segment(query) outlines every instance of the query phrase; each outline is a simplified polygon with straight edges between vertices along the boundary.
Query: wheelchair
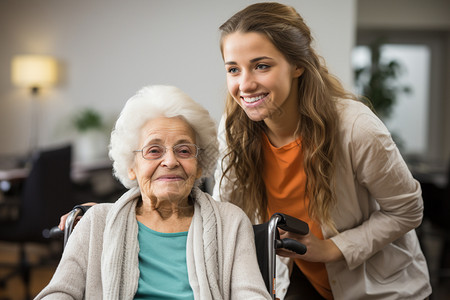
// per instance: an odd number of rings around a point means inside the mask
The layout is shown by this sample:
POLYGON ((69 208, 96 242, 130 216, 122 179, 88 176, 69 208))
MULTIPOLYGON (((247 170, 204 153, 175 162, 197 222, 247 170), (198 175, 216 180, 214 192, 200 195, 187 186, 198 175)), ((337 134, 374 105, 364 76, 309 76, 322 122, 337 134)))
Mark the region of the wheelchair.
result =
MULTIPOLYGON (((272 299, 276 299, 276 291, 275 287, 276 273, 276 249, 283 248, 297 253, 301 255, 305 254, 307 250, 306 246, 295 240, 286 238, 280 239, 278 228, 291 232, 303 235, 308 234, 309 230, 307 223, 288 215, 280 213, 273 214, 268 222, 256 225, 253 225, 257 255, 258 264, 267 289, 271 295, 272 299)), ((64 240, 63 245, 65 246, 74 227, 77 218, 83 215, 91 206, 76 205, 69 213, 65 223, 65 228, 63 233, 57 226, 50 230, 50 236, 55 238, 63 236, 64 240)))

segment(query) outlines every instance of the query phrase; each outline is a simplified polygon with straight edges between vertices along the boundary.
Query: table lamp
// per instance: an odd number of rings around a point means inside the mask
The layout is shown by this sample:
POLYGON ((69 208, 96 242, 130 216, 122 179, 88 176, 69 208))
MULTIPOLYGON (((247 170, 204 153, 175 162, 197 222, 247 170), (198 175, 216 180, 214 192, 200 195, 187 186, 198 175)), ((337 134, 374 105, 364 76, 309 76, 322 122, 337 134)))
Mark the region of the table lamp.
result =
POLYGON ((31 96, 33 98, 31 102, 32 108, 32 112, 30 146, 31 153, 36 150, 38 145, 39 120, 37 97, 41 88, 50 86, 56 83, 57 79, 57 63, 55 59, 49 56, 41 55, 18 55, 13 58, 11 66, 11 78, 13 83, 18 86, 30 89, 31 96))

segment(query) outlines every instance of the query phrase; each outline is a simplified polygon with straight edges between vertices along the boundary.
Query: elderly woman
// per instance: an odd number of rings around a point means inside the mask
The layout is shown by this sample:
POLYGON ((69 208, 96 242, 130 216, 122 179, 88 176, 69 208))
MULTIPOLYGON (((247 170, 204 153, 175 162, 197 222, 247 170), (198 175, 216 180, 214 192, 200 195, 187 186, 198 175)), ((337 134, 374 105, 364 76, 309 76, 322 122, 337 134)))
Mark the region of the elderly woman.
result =
POLYGON ((113 204, 100 204, 91 208, 77 225, 68 242, 59 265, 49 285, 43 289, 36 299, 234 299, 270 299, 258 268, 251 224, 241 209, 229 203, 216 202, 196 186, 202 176, 212 175, 218 152, 215 124, 207 111, 177 88, 168 86, 149 86, 142 89, 126 103, 112 133, 109 155, 113 161, 114 175, 130 190, 113 204))

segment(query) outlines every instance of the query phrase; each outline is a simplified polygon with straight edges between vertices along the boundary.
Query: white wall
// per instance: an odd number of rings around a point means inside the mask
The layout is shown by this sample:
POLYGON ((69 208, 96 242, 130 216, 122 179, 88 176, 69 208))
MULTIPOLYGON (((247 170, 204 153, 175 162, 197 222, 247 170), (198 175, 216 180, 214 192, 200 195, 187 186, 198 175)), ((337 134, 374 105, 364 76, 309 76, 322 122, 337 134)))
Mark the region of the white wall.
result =
POLYGON ((410 29, 429 30, 444 29, 448 30, 450 27, 450 1, 446 0, 375 0, 358 0, 357 3, 358 8, 357 21, 358 28, 397 29, 410 29))
MULTIPOLYGON (((218 45, 219 34, 218 27, 231 15, 254 1, 230 0, 225 1, 141 0, 120 1, 116 0, 82 0, 72 1, 50 0, 1 0, 0 8, 0 154, 18 154, 27 152, 29 141, 30 122, 29 97, 27 91, 14 86, 10 81, 10 61, 15 54, 47 54, 55 56, 63 67, 63 78, 56 88, 44 90, 41 96, 40 129, 40 145, 45 146, 71 139, 70 119, 80 108, 91 107, 102 111, 105 117, 113 120, 127 99, 145 84, 169 84, 178 86, 205 106, 217 121, 222 113, 225 90, 225 74, 218 45)), ((280 2, 292 5, 299 11, 311 28, 319 50, 328 62, 330 69, 341 78, 347 87, 351 86, 352 76, 350 65, 350 55, 355 39, 355 0, 336 1, 332 0, 293 0, 280 2)))

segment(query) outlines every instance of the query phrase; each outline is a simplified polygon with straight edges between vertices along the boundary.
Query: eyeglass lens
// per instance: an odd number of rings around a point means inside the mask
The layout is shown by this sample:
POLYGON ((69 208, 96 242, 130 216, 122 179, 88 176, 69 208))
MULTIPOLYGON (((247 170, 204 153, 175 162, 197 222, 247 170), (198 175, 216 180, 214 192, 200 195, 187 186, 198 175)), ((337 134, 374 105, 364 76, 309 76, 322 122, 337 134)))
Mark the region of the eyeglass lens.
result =
MULTIPOLYGON (((192 144, 179 144, 172 147, 174 153, 176 157, 182 159, 186 159, 193 158, 197 156, 197 149, 196 145, 192 144)), ((166 152, 166 147, 157 144, 155 145, 150 145, 143 148, 142 153, 143 157, 150 160, 157 159, 161 158, 166 152)))

